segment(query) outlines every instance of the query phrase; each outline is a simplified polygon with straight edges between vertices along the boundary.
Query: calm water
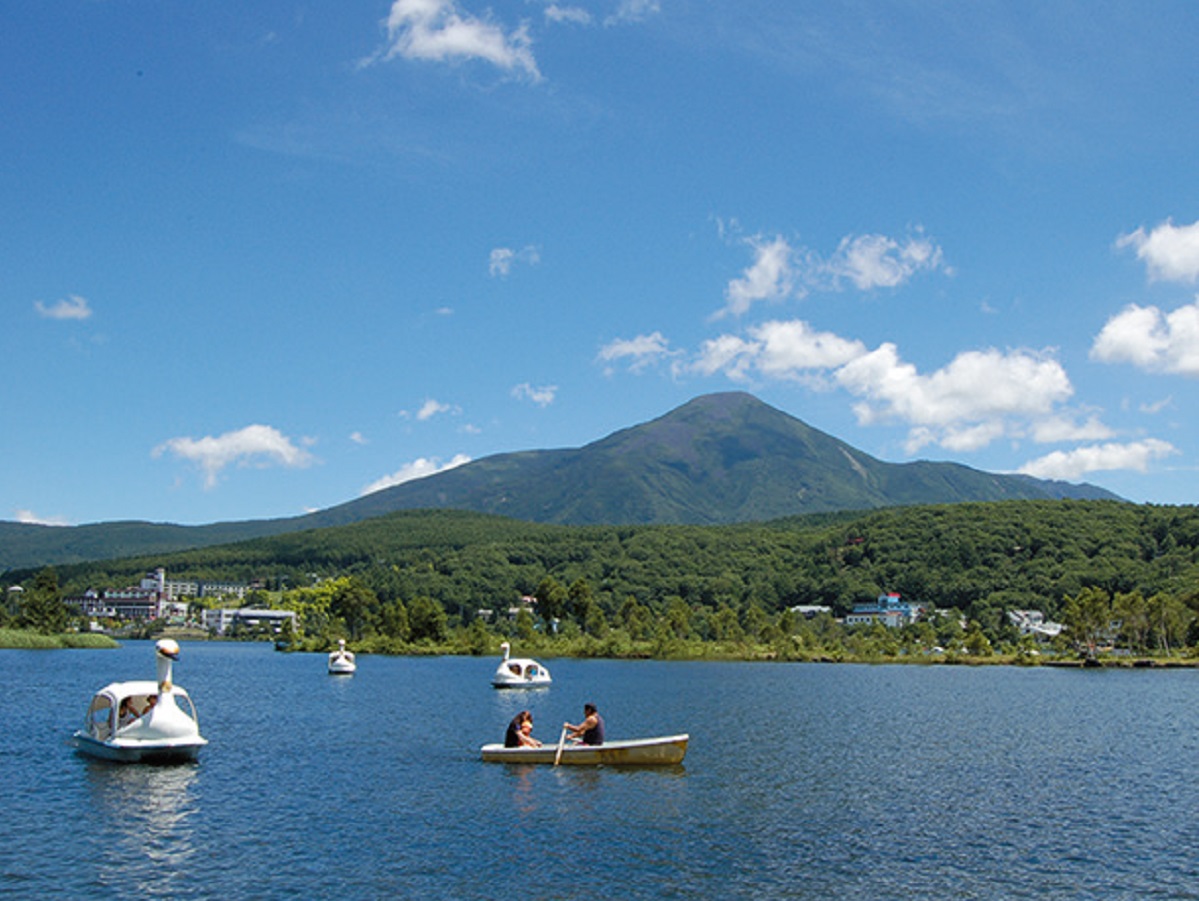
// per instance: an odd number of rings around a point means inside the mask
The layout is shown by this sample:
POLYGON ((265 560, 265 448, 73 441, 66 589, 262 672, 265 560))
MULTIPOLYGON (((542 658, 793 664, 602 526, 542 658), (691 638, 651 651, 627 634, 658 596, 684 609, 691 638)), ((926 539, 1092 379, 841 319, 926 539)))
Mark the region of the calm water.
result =
POLYGON ((1199 671, 1105 672, 1044 669, 550 661, 556 685, 540 692, 504 693, 489 688, 495 659, 364 657, 354 678, 328 677, 322 656, 277 654, 264 645, 187 644, 175 678, 193 694, 209 744, 195 766, 149 767, 91 763, 65 745, 94 689, 113 679, 153 677, 152 646, 134 641, 117 651, 0 652, 0 893, 19 897, 308 898, 334 895, 359 898, 1199 898, 1199 671), (479 762, 478 746, 501 738, 506 721, 523 705, 533 710, 539 737, 553 742, 563 719, 577 719, 585 699, 599 704, 612 738, 689 731, 693 739, 684 767, 661 770, 518 768, 479 762))

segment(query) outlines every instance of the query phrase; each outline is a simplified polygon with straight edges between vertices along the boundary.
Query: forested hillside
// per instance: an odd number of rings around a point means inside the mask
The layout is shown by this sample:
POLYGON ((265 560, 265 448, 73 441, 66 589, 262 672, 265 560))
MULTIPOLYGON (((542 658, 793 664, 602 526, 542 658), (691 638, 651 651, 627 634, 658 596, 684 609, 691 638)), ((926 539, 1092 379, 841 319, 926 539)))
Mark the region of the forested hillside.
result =
POLYGON ((940 608, 954 607, 990 623, 1007 607, 1035 607, 1058 616, 1065 600, 1092 586, 1108 593, 1168 594, 1191 604, 1199 591, 1199 508, 1145 506, 1103 501, 1017 501, 888 509, 864 514, 834 514, 777 521, 764 525, 575 527, 542 525, 446 510, 400 513, 367 522, 170 555, 59 568, 59 576, 66 593, 130 584, 145 570, 161 565, 174 577, 260 581, 270 591, 307 586, 320 579, 352 575, 364 582, 383 603, 420 597, 437 600, 451 617, 468 621, 479 608, 502 608, 550 583, 566 588, 582 582, 591 603, 611 617, 629 597, 658 614, 676 597, 692 608, 760 609, 769 614, 797 604, 828 605, 841 615, 855 602, 889 591, 940 608))

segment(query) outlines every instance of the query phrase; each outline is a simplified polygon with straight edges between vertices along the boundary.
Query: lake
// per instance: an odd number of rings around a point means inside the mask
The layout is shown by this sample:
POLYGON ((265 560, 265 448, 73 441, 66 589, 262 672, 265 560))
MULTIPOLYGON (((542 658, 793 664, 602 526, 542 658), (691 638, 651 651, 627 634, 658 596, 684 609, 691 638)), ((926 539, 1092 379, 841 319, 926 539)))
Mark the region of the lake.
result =
POLYGON ((5 813, 0 819, 0 895, 46 898, 127 897, 253 899, 332 897, 496 899, 519 898, 1199 898, 1199 671, 548 660, 555 685, 539 692, 500 692, 488 684, 499 658, 360 658, 357 676, 329 677, 321 655, 281 654, 262 644, 186 643, 174 676, 193 696, 208 745, 195 765, 156 767, 100 763, 77 755, 67 744, 94 690, 112 680, 154 677, 152 644, 132 641, 115 651, 0 651, 0 768, 5 813), (691 746, 683 766, 663 769, 515 767, 480 762, 479 746, 501 740, 506 723, 523 706, 533 711, 537 737, 556 742, 562 720, 578 721, 584 700, 598 704, 611 739, 690 731, 691 746))

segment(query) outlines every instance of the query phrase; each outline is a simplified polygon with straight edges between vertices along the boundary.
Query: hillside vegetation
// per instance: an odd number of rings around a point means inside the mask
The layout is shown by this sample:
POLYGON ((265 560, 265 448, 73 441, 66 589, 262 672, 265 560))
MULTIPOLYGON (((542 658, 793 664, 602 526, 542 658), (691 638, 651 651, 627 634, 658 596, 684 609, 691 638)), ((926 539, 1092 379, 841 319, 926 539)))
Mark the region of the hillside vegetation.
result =
MULTIPOLYGON (((502 608, 535 591, 547 577, 567 586, 585 580, 596 603, 610 615, 629 597, 655 611, 677 596, 690 606, 758 607, 770 613, 792 605, 827 605, 840 615, 857 602, 888 590, 939 608, 1034 607, 1057 616, 1065 599, 1091 586, 1114 595, 1138 590, 1147 596, 1164 592, 1190 600, 1199 588, 1199 508, 1153 506, 1101 501, 1020 501, 897 508, 854 514, 834 514, 736 526, 553 526, 452 511, 405 512, 347 526, 303 532, 180 553, 58 568, 66 593, 131 584, 146 570, 165 565, 171 577, 262 582, 270 590, 306 586, 319 579, 355 575, 383 600, 425 597, 438 601, 451 617, 471 617, 480 608, 502 608)), ((27 573, 10 573, 6 581, 29 577, 27 573)))

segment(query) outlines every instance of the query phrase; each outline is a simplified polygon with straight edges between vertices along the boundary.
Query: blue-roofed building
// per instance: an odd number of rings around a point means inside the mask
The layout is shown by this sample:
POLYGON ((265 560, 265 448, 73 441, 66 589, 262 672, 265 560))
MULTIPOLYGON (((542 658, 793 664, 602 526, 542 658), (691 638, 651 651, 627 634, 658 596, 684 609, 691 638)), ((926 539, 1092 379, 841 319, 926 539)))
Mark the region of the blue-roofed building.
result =
POLYGON ((893 629, 916 622, 925 611, 925 607, 902 599, 899 593, 888 593, 879 596, 876 601, 866 601, 855 603, 853 612, 847 615, 844 620, 846 625, 868 624, 878 622, 893 629))

